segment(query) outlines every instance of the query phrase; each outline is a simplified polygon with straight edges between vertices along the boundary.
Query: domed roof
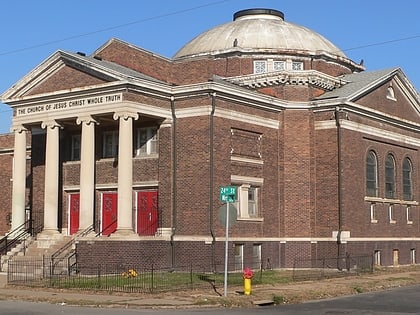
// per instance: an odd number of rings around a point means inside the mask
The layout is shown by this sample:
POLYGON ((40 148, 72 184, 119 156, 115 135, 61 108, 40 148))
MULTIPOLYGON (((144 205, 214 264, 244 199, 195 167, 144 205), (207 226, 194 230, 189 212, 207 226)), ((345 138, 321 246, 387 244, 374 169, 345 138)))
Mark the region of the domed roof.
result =
POLYGON ((233 21, 213 28, 201 34, 193 39, 179 50, 174 56, 175 59, 190 56, 214 54, 218 54, 240 48, 243 51, 260 52, 293 51, 313 53, 325 52, 334 55, 342 57, 346 57, 343 52, 328 40, 321 35, 305 27, 284 21, 284 14, 280 11, 269 9, 247 9, 235 13, 233 21))

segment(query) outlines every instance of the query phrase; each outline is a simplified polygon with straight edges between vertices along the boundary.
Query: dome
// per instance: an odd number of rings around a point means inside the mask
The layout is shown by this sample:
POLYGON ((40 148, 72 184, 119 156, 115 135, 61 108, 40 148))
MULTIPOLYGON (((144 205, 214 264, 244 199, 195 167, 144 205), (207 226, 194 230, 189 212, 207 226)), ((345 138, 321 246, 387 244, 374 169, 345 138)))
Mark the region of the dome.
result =
POLYGON ((200 55, 215 55, 234 50, 240 49, 245 52, 257 52, 274 53, 279 50, 283 51, 294 51, 305 52, 313 54, 323 52, 337 56, 346 57, 342 51, 321 35, 307 28, 284 21, 284 14, 280 11, 269 9, 247 9, 235 13, 233 21, 213 28, 197 36, 179 50, 174 56, 174 58, 190 57, 200 55))

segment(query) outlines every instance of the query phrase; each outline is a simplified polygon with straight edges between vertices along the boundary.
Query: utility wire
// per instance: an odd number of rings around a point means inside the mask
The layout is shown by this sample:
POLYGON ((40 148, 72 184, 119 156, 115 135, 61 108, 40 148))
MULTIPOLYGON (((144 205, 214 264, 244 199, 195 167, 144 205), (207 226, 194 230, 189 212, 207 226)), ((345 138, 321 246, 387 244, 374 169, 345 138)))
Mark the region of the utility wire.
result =
MULTIPOLYGON (((105 28, 103 29, 67 37, 60 39, 42 43, 35 45, 17 49, 3 52, 0 52, 0 56, 9 55, 42 47, 79 38, 80 38, 121 28, 150 21, 155 20, 188 12, 198 10, 204 8, 221 4, 233 0, 222 0, 206 4, 172 12, 143 19, 105 28)), ((420 35, 414 35, 412 36, 400 38, 379 42, 358 46, 345 49, 340 50, 344 52, 362 49, 370 47, 378 46, 420 38, 420 35)))
POLYGON ((223 0, 219 1, 194 7, 176 11, 143 19, 135 21, 106 28, 86 33, 76 35, 67 37, 60 39, 42 43, 35 45, 13 50, 2 52, 0 52, 0 56, 9 55, 26 51, 41 47, 50 45, 75 39, 88 36, 113 30, 129 26, 163 18, 180 14, 204 8, 221 4, 226 2, 233 1, 231 0, 223 0))
POLYGON ((384 45, 398 42, 410 40, 420 38, 420 35, 415 35, 411 36, 397 39, 394 39, 386 41, 368 44, 360 46, 353 47, 351 48, 341 50, 343 51, 348 51, 361 49, 370 47, 384 45))

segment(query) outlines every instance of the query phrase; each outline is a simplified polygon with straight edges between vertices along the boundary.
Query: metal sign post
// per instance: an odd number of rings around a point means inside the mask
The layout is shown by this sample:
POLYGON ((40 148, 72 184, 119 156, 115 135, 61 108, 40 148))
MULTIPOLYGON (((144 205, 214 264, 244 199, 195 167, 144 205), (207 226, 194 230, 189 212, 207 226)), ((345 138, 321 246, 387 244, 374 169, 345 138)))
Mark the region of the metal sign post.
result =
POLYGON ((225 261, 224 280, 224 296, 227 297, 227 285, 228 267, 228 241, 229 235, 228 237, 229 227, 229 202, 227 202, 226 224, 225 241, 225 261))
POLYGON ((236 187, 234 186, 229 186, 225 187, 221 187, 220 190, 220 200, 226 202, 226 218, 225 223, 226 227, 225 234, 225 259, 224 282, 224 295, 226 298, 227 294, 227 290, 228 270, 228 255, 229 233, 229 208, 230 202, 235 202, 236 200, 236 187))

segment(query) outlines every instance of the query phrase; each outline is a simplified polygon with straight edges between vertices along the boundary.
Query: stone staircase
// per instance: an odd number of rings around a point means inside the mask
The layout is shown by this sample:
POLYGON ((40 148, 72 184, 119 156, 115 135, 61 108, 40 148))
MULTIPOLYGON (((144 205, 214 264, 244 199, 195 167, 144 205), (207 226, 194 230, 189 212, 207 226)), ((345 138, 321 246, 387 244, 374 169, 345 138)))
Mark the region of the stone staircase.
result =
MULTIPOLYGON (((52 255, 64 247, 72 240, 72 236, 66 236, 59 234, 52 236, 43 236, 41 232, 41 235, 38 235, 36 239, 32 237, 27 238, 24 242, 22 242, 6 254, 1 257, 1 271, 6 272, 8 271, 8 265, 10 260, 15 262, 32 261, 42 261, 46 259, 50 259, 52 255)), ((63 252, 60 256, 68 254, 73 248, 70 246, 67 250, 63 252)))
POLYGON ((14 257, 19 256, 24 256, 29 246, 34 242, 34 238, 32 236, 28 236, 28 237, 24 239, 14 247, 5 254, 0 256, 0 271, 4 272, 7 271, 7 267, 8 261, 14 257))

